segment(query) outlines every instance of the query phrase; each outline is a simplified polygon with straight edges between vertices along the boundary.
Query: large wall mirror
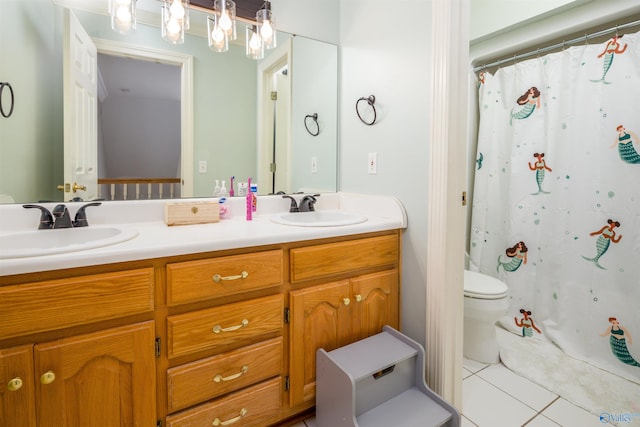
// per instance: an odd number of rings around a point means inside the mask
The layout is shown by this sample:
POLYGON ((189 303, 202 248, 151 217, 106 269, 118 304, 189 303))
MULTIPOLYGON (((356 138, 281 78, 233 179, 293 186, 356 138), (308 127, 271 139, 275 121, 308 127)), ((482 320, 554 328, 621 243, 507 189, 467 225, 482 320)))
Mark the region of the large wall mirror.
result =
MULTIPOLYGON (((337 46, 285 33, 278 33, 278 48, 266 52, 263 61, 246 58, 243 37, 223 54, 209 50, 206 37, 206 12, 191 9, 191 27, 182 45, 171 45, 162 40, 159 27, 153 23, 160 9, 158 0, 138 0, 139 20, 135 33, 121 35, 111 31, 106 0, 3 0, 3 12, 0 18, 0 81, 10 83, 14 93, 12 116, 0 119, 0 201, 20 203, 70 200, 72 195, 87 201, 96 197, 79 191, 73 193, 58 190, 59 185, 67 184, 64 170, 75 154, 65 151, 64 101, 68 98, 63 87, 66 9, 70 10, 97 48, 98 81, 97 174, 100 179, 142 178, 181 178, 177 193, 187 197, 212 197, 217 183, 245 182, 249 176, 258 181, 259 194, 303 191, 336 192, 337 156, 337 46)), ((6 106, 11 100, 4 90, 0 101, 6 106)), ((244 35, 244 24, 238 21, 238 35, 244 35)), ((128 199, 136 198, 130 189, 128 199)))

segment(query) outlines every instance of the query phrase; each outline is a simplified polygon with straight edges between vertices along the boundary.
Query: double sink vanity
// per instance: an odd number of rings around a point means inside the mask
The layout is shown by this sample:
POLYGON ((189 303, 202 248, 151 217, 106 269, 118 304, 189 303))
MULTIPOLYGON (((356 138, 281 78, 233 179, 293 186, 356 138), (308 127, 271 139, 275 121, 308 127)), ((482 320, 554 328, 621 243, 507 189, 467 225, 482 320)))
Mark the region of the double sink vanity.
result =
MULTIPOLYGON (((88 227, 57 230, 37 230, 39 212, 16 205, 0 206, 0 426, 177 426, 225 425, 260 426, 277 425, 311 411, 315 404, 315 358, 318 347, 329 351, 379 332, 385 323, 398 329, 401 235, 408 222, 402 205, 392 197, 337 193, 319 196, 315 212, 288 213, 289 202, 278 196, 259 196, 258 209, 251 222, 244 219, 244 198, 228 198, 229 217, 216 223, 168 227, 163 220, 165 201, 108 202, 87 211, 88 227), (60 231, 74 235, 63 241, 51 236, 60 231)), ((83 204, 66 204, 72 213, 83 204)))

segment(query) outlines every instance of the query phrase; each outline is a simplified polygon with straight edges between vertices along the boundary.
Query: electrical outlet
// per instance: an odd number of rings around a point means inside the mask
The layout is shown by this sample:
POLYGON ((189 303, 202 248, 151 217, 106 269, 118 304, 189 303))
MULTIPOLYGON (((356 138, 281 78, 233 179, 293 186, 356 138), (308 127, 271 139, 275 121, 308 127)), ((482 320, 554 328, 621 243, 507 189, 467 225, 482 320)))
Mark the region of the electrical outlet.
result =
POLYGON ((207 171, 207 161, 205 161, 201 160, 200 162, 199 160, 199 173, 206 173, 207 171))
POLYGON ((311 160, 311 173, 315 174, 315 173, 319 172, 317 170, 317 157, 312 157, 311 160))
POLYGON ((375 153, 369 153, 368 156, 368 174, 377 174, 377 165, 378 161, 377 157, 377 153, 373 152, 375 153))

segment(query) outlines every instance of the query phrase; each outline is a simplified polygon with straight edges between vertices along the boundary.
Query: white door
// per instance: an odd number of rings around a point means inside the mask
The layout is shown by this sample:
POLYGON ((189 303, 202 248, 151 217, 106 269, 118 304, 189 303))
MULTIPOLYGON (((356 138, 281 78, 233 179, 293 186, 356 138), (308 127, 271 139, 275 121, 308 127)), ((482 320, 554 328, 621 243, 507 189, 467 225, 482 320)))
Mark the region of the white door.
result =
POLYGON ((64 62, 63 66, 64 86, 64 200, 69 201, 76 197, 86 200, 91 200, 97 198, 98 192, 97 180, 98 176, 97 165, 97 52, 96 47, 78 20, 69 9, 64 9, 64 62))
POLYGON ((275 101, 274 139, 273 143, 275 147, 273 150, 275 154, 274 161, 276 165, 274 180, 274 192, 280 191, 291 192, 290 165, 290 148, 289 143, 290 127, 290 82, 287 74, 279 72, 276 74, 277 90, 277 101, 275 101))

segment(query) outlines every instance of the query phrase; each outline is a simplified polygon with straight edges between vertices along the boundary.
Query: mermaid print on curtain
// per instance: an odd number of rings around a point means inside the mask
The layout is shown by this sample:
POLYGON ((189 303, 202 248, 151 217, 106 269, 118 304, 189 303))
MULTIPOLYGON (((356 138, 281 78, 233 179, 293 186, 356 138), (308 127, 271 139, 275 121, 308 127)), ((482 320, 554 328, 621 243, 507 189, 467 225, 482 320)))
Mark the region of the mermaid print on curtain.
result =
POLYGON ((568 354, 636 382, 640 383, 640 176, 640 99, 640 33, 614 37, 603 43, 577 46, 499 69, 493 74, 484 71, 479 80, 479 128, 470 242, 470 268, 503 279, 509 286, 511 309, 501 322, 506 328, 528 339, 544 339, 552 341, 568 354))

